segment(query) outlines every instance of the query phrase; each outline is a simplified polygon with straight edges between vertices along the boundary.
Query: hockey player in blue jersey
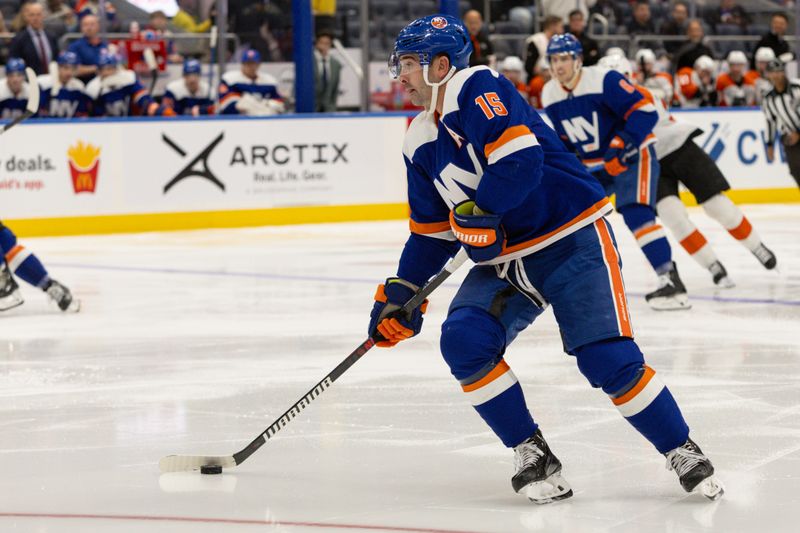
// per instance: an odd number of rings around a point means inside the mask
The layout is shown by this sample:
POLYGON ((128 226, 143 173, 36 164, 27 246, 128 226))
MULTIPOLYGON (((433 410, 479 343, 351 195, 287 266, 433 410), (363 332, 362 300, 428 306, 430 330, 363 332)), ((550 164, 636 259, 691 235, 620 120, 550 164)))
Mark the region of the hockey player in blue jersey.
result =
POLYGON ((284 104, 278 92, 276 80, 271 75, 259 73, 261 58, 258 51, 250 49, 242 52, 240 69, 227 72, 223 75, 219 86, 220 114, 237 114, 257 116, 264 116, 284 113, 284 104))
POLYGON ((174 110, 177 115, 190 115, 195 116, 213 114, 214 110, 213 102, 209 96, 209 85, 200 78, 201 72, 201 66, 199 61, 195 59, 186 59, 183 65, 183 77, 168 84, 161 104, 174 110))
POLYGON ((599 66, 581 68, 582 50, 580 42, 570 34, 555 35, 548 44, 547 53, 553 77, 542 89, 542 104, 556 131, 564 143, 602 183, 608 194, 616 194, 616 208, 635 237, 644 254, 658 276, 659 288, 645 296, 648 303, 656 310, 686 309, 690 307, 685 287, 679 277, 663 227, 657 222, 655 206, 659 167, 654 145, 656 139, 652 131, 659 118, 655 107, 619 73, 599 66))
POLYGON ((573 492, 562 474, 562 466, 545 441, 525 402, 522 387, 503 356, 515 338, 551 305, 565 346, 592 387, 601 388, 630 424, 667 457, 668 467, 675 470, 685 491, 699 489, 712 500, 723 494, 710 461, 689 437, 689 429, 671 393, 643 357, 634 340, 621 271, 621 263, 610 224, 604 218, 612 209, 603 189, 507 80, 486 66, 467 67, 472 47, 469 34, 455 17, 436 15, 415 20, 398 34, 389 67, 414 104, 427 107, 411 122, 402 148, 407 170, 411 233, 402 252, 397 273, 378 286, 368 330, 379 346, 390 347, 420 332, 427 302, 408 315, 401 315, 398 309, 462 247, 476 263, 459 288, 442 327, 440 345, 444 359, 474 408, 503 443, 514 450, 516 472, 512 479, 513 490, 540 504, 570 497, 573 492))
POLYGON ((57 59, 58 68, 55 74, 44 74, 38 77, 38 82, 41 90, 40 109, 39 116, 55 118, 63 118, 84 117, 88 115, 89 109, 89 98, 86 93, 84 84, 75 77, 79 60, 75 52, 65 51, 60 53, 57 59))
POLYGON ((62 311, 77 312, 80 308, 80 302, 74 298, 68 288, 50 277, 47 271, 39 259, 29 250, 18 243, 16 235, 0 221, 0 311, 4 311, 22 304, 24 301, 19 291, 14 275, 45 292, 50 298, 62 311))
POLYGON ((19 58, 10 58, 7 62, 5 67, 6 77, 0 84, 0 119, 11 120, 20 116, 24 113, 28 102, 28 89, 25 72, 26 66, 25 61, 19 58))
POLYGON ((151 96, 132 70, 120 68, 118 55, 111 53, 101 53, 98 67, 100 73, 87 84, 86 91, 92 102, 92 116, 101 116, 118 117, 138 115, 152 116, 159 115, 175 115, 172 110, 158 104, 151 96))

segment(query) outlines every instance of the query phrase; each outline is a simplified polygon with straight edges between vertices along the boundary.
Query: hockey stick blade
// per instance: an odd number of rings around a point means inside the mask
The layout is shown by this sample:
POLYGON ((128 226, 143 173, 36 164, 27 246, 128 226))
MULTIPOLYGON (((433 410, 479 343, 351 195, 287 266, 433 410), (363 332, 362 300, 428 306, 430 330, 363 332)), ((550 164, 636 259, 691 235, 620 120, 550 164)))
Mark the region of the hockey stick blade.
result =
MULTIPOLYGON (((170 455, 162 458, 159 462, 160 471, 164 473, 200 470, 201 466, 221 466, 228 469, 242 463, 280 430, 287 425, 328 388, 347 370, 376 344, 377 339, 370 337, 363 342, 345 359, 281 416, 276 420, 243 449, 231 456, 208 456, 170 455)), ((435 276, 418 291, 400 310, 404 313, 409 313, 417 307, 454 272, 467 260, 467 254, 462 248, 455 257, 435 276)))
POLYGON ((25 111, 19 116, 14 119, 3 127, 0 133, 4 133, 18 124, 34 115, 38 112, 40 100, 40 92, 37 77, 34 71, 28 66, 25 71, 28 84, 28 100, 25 111))

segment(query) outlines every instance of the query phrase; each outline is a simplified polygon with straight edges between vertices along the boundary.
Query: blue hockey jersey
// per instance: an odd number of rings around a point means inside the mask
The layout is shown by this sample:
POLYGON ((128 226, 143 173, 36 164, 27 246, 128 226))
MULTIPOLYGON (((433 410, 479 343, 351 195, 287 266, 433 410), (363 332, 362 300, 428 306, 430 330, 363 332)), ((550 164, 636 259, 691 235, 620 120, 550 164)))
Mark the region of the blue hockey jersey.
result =
POLYGON ((26 108, 28 101, 28 87, 27 83, 23 83, 22 90, 15 95, 8 86, 6 80, 0 80, 0 119, 6 120, 10 120, 22 115, 26 108))
POLYGON ((593 222, 611 211, 611 206, 602 187, 564 146, 555 133, 520 95, 511 82, 484 65, 458 71, 447 84, 441 117, 424 112, 413 120, 407 132, 403 149, 407 171, 409 204, 411 209, 410 236, 400 261, 398 276, 420 285, 437 272, 458 246, 449 224, 449 214, 454 205, 466 200, 474 200, 481 209, 501 216, 507 239, 500 256, 489 262, 496 264, 533 253, 593 222))
POLYGON ((41 93, 40 98, 40 109, 39 116, 58 118, 84 117, 88 115, 89 109, 89 98, 86 93, 84 84, 76 78, 72 78, 64 85, 58 82, 58 78, 48 74, 37 77, 41 93))
POLYGON ((219 87, 220 107, 219 114, 239 114, 238 103, 244 94, 248 94, 260 101, 280 100, 281 98, 278 92, 276 80, 270 75, 259 73, 255 80, 247 77, 240 71, 230 71, 223 74, 219 87))
POLYGON ((154 101, 147 91, 142 85, 133 71, 121 69, 115 73, 105 78, 98 76, 91 80, 86 87, 86 92, 92 101, 92 115, 116 117, 136 115, 146 115, 149 107, 154 101))
POLYGON ((191 115, 193 107, 198 106, 198 113, 203 115, 213 113, 213 102, 209 97, 209 85, 200 79, 198 91, 192 94, 187 87, 184 79, 179 79, 171 82, 167 85, 162 101, 163 105, 170 107, 179 115, 191 115))
POLYGON ((542 104, 556 131, 566 146, 577 154, 587 167, 594 168, 603 164, 603 158, 613 137, 623 130, 639 145, 646 145, 656 141, 652 131, 658 119, 656 108, 620 73, 598 66, 582 67, 579 80, 572 91, 566 90, 556 79, 551 79, 544 87, 542 93, 542 104))

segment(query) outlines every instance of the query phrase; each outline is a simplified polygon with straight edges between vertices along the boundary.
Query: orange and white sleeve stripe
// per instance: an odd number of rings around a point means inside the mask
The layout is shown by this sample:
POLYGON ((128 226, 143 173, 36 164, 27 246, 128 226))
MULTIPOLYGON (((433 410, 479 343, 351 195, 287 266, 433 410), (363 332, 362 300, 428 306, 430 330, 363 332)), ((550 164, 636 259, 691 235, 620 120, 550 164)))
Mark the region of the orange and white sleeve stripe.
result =
POLYGON ((631 417, 641 412, 649 406, 664 389, 665 385, 656 375, 655 371, 645 364, 644 370, 640 378, 633 387, 623 394, 617 397, 611 397, 613 403, 624 417, 631 417))
POLYGON ((449 220, 440 222, 426 223, 419 223, 410 218, 409 223, 411 233, 449 241, 455 241, 456 239, 451 227, 449 220))
POLYGON ((484 153, 487 160, 490 165, 495 163, 505 157, 521 150, 539 145, 537 138, 526 125, 518 125, 507 128, 496 141, 486 144, 484 148, 484 153))
POLYGON ((665 238, 666 234, 661 224, 651 223, 640 228, 634 231, 634 236, 637 240, 637 244, 642 248, 647 245, 661 238, 665 238))
POLYGON ((22 246, 18 244, 13 247, 9 252, 5 254, 5 258, 11 271, 15 272, 24 261, 33 253, 22 246))
POLYGON ((474 382, 469 384, 462 384, 462 389, 466 394, 473 406, 477 406, 490 401, 515 385, 518 381, 515 375, 503 358, 491 371, 481 378, 474 382))

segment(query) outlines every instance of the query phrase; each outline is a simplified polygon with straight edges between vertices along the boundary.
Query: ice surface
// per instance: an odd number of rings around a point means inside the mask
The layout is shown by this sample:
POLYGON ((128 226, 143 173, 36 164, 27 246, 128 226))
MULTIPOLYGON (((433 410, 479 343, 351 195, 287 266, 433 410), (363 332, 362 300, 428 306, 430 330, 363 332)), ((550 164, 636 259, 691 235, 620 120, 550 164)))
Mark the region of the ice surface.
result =
POLYGON ((182 473, 159 476, 157 461, 166 454, 229 454, 240 449, 298 399, 363 340, 375 285, 393 272, 408 227, 403 221, 23 240, 84 303, 80 315, 64 315, 49 306, 43 294, 24 286, 25 305, 0 315, 0 531, 58 532, 397 531, 509 532, 796 531, 800 511, 800 206, 745 206, 754 225, 778 256, 781 275, 766 271, 719 226, 694 209, 691 213, 712 243, 738 287, 718 292, 707 274, 678 249, 674 252, 695 307, 689 312, 658 313, 647 308, 642 295, 655 286, 655 278, 618 216, 612 217, 625 264, 624 273, 638 342, 680 402, 697 442, 711 456, 727 489, 723 500, 713 503, 683 492, 661 456, 627 425, 602 393, 589 387, 571 359, 562 353, 558 331, 549 311, 511 346, 506 357, 523 384, 529 404, 576 494, 571 500, 537 507, 511 491, 512 458, 469 406, 438 353, 438 329, 464 270, 433 295, 422 335, 392 350, 373 349, 296 419, 241 466, 217 476, 182 473))

